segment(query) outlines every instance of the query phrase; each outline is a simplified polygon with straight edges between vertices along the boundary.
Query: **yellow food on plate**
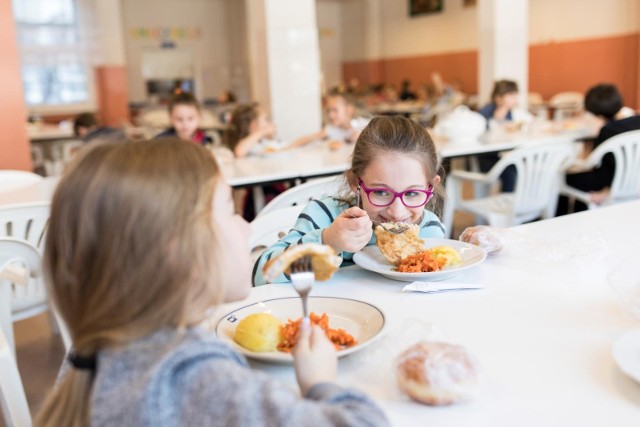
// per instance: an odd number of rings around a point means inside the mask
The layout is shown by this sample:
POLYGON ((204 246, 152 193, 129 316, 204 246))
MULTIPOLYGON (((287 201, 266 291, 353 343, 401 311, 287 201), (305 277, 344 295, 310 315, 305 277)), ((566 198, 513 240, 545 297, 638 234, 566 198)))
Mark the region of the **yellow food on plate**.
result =
POLYGON ((427 251, 437 259, 442 259, 446 260, 443 267, 454 265, 460 263, 462 260, 460 253, 457 250, 450 246, 443 245, 430 248, 427 251))
POLYGON ((251 351, 258 352, 264 352, 275 351, 282 338, 282 325, 280 321, 272 315, 268 313, 255 313, 246 317, 239 322, 235 331, 234 340, 243 347, 251 351))

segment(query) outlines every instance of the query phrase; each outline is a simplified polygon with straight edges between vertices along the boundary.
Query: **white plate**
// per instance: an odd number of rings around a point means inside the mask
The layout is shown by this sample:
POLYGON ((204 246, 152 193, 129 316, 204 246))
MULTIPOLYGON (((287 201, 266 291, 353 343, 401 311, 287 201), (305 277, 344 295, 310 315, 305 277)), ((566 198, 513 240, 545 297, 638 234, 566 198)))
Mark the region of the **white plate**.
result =
MULTIPOLYGON (((362 349, 379 336, 385 325, 385 316, 379 308, 371 304, 357 300, 342 298, 310 296, 308 300, 309 311, 318 314, 327 313, 329 320, 329 326, 334 329, 341 328, 354 337, 359 344, 344 350, 338 351, 338 357, 342 357, 362 349)), ((276 363, 291 363, 293 359, 291 354, 277 351, 271 352, 252 352, 242 347, 233 340, 235 330, 238 322, 250 314, 267 312, 275 316, 284 324, 290 319, 294 320, 300 318, 302 314, 302 305, 299 297, 289 297, 268 300, 243 307, 225 315, 216 325, 215 331, 220 339, 230 344, 238 351, 251 358, 262 361, 276 363)))
POLYGON ((376 245, 367 246, 361 251, 354 254, 353 259, 354 263, 365 269, 378 273, 388 278, 393 280, 413 282, 418 280, 425 281, 440 281, 454 276, 464 270, 479 264, 486 259, 486 255, 485 251, 476 246, 467 243, 449 239, 426 238, 424 239, 425 244, 425 248, 444 245, 454 247, 460 254, 463 262, 448 268, 434 272, 408 273, 399 272, 395 271, 395 266, 387 261, 376 245))
POLYGON ((614 359, 621 370, 626 374, 640 383, 640 329, 635 329, 624 334, 615 341, 612 352, 614 359))

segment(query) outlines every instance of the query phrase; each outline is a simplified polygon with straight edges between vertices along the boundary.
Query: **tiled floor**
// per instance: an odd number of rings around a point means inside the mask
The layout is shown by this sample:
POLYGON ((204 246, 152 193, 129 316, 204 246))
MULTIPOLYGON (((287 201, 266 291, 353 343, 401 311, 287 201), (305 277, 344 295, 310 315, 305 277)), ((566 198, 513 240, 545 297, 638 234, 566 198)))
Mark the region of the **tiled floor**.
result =
MULTIPOLYGON (((59 335, 52 335, 47 315, 41 315, 36 317, 19 322, 15 326, 18 363, 26 393, 32 414, 37 412, 47 393, 54 384, 58 371, 64 355, 64 347, 59 335)), ((453 235, 455 239, 468 226, 473 225, 473 216, 458 213, 455 217, 453 235)), ((4 427, 2 417, 0 417, 0 427, 4 427)))

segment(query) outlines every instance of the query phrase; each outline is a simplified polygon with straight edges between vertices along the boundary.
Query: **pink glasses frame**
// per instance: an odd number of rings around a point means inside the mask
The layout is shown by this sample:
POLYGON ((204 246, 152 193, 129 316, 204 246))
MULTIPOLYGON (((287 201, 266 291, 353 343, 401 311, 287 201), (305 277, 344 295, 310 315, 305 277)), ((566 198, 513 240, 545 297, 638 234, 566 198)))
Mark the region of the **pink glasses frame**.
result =
POLYGON ((411 189, 400 192, 397 192, 391 189, 387 188, 367 188, 364 184, 360 178, 357 191, 358 205, 359 207, 360 203, 360 188, 364 191, 367 196, 367 198, 371 204, 377 207, 383 207, 390 206, 394 202, 396 198, 400 198, 403 205, 408 208, 416 208, 421 207, 425 205, 430 201, 433 196, 433 184, 429 184, 428 190, 416 189, 411 189), (403 196, 409 192, 418 192, 425 193, 427 197, 424 203, 416 206, 411 206, 407 205, 403 199, 403 196), (394 196, 392 200, 388 204, 382 205, 376 204, 372 202, 369 195, 374 191, 385 191, 393 194, 394 196))

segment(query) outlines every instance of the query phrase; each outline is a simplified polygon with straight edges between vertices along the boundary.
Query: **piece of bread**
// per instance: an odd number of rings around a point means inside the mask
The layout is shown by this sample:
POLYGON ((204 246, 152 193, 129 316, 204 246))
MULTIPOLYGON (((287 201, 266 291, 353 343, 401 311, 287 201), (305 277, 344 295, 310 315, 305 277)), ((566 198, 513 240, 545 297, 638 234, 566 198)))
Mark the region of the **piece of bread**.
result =
POLYGON ((267 282, 274 280, 283 273, 290 274, 290 267, 293 262, 307 255, 311 256, 311 265, 317 281, 325 281, 329 279, 337 269, 341 263, 342 259, 338 256, 333 248, 327 245, 323 245, 314 243, 306 243, 298 245, 293 245, 278 256, 268 261, 263 268, 263 276, 267 282))
POLYGON ((473 396, 477 382, 478 376, 476 362, 462 346, 441 342, 428 342, 424 341, 416 344, 404 351, 397 359, 396 369, 399 388, 416 401, 430 405, 447 405, 468 400, 473 396))
MULTIPOLYGON (((374 230, 377 241, 377 245, 385 258, 394 265, 398 265, 402 259, 408 256, 424 250, 424 243, 419 236, 420 227, 416 224, 406 224, 402 223, 402 227, 408 228, 405 232, 398 234, 391 233, 387 231, 380 226, 376 226, 374 230)), ((385 227, 390 228, 400 227, 400 225, 389 222, 384 224, 385 227)))

